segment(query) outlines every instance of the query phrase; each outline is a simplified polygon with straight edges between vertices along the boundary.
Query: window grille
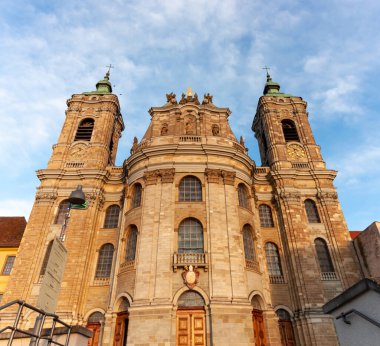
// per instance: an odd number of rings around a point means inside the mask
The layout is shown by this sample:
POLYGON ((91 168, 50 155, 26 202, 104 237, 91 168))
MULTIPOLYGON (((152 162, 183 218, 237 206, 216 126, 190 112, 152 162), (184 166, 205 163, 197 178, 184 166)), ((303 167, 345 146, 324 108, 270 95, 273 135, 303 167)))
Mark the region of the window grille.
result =
POLYGON ((141 184, 137 183, 134 186, 132 200, 132 208, 140 207, 141 203, 142 188, 141 184))
POLYGON ((104 225, 104 228, 108 228, 106 229, 112 228, 116 228, 118 227, 119 219, 120 207, 117 205, 111 205, 111 206, 107 208, 104 225))
POLYGON ((84 119, 80 124, 77 130, 74 141, 81 141, 79 140, 86 141, 90 141, 91 139, 92 134, 94 126, 94 120, 92 119, 84 119))
POLYGON ((10 275, 13 267, 16 256, 8 256, 6 260, 5 266, 4 266, 3 270, 2 275, 10 275))
POLYGON ((183 201, 192 202, 202 201, 202 185, 198 178, 197 178, 193 176, 185 176, 181 181, 179 187, 179 201, 183 201))
POLYGON ((310 223, 320 223, 320 219, 317 207, 314 201, 310 199, 306 199, 304 203, 308 221, 310 223))
POLYGON ((55 219, 55 224, 64 224, 66 216, 69 212, 70 204, 68 200, 63 200, 59 206, 58 211, 58 212, 55 219))
POLYGON ((241 184, 238 185, 238 196, 239 206, 246 208, 249 208, 249 204, 248 197, 247 189, 245 185, 241 183, 241 184))
POLYGON ((293 121, 289 120, 283 120, 282 123, 282 127, 285 141, 287 142, 291 141, 295 141, 299 142, 299 138, 296 126, 293 121))
POLYGON ((330 255, 327 244, 324 240, 320 238, 316 238, 314 242, 315 244, 317 256, 319 262, 321 273, 333 273, 334 269, 330 255))
POLYGON ((269 274, 271 276, 283 276, 282 271, 280 259, 279 252, 277 245, 271 242, 267 242, 265 246, 265 249, 267 262, 269 274))
POLYGON ((131 261, 135 260, 136 250, 137 241, 137 237, 138 231, 136 226, 132 225, 130 228, 129 237, 128 236, 127 246, 126 257, 126 261, 131 261))
POLYGON ((261 204, 259 207, 259 213, 260 223, 261 227, 269 228, 274 227, 274 222, 273 220, 271 208, 267 205, 265 204, 261 204))
POLYGON ((251 261, 256 261, 256 256, 254 247, 254 243, 252 231, 250 226, 246 224, 243 228, 243 239, 244 245, 245 259, 251 261))
POLYGON ((105 278, 109 278, 110 276, 112 265, 113 255, 114 249, 113 245, 108 243, 103 245, 100 250, 99 253, 95 277, 97 279, 105 278))
POLYGON ((202 226, 199 221, 193 218, 186 219, 180 224, 178 234, 178 253, 203 253, 204 251, 203 234, 203 230, 202 226))
POLYGON ((198 293, 194 291, 187 291, 182 294, 178 300, 178 304, 177 305, 181 307, 187 307, 204 306, 205 304, 203 297, 198 293))

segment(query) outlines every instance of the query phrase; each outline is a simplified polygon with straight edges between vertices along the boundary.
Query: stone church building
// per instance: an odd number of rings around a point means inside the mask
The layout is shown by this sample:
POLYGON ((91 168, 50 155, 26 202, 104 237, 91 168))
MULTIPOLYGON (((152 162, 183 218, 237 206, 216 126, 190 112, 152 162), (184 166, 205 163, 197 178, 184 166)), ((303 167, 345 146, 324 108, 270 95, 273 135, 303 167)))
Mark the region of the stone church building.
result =
MULTIPOLYGON (((179 99, 172 93, 166 95, 167 103, 149 110, 151 121, 142 140, 135 138, 130 155, 121 166, 115 166, 117 147, 124 125, 117 96, 113 94, 108 72, 96 85, 96 90, 73 95, 67 102, 66 116, 62 130, 46 168, 37 171, 40 184, 3 302, 19 298, 36 305, 54 239, 60 235, 68 252, 56 312, 65 322, 86 327, 94 331, 88 345, 176 345, 180 346, 201 345, 308 345, 329 346, 338 344, 332 318, 322 312, 322 305, 361 279, 345 221, 333 182, 337 172, 326 167, 309 123, 306 103, 302 98, 280 92, 280 86, 268 76, 253 119, 252 129, 258 141, 262 165, 258 166, 249 156, 243 140, 236 138, 229 124, 230 109, 216 106, 210 93, 200 99, 190 90, 179 99), (83 209, 69 209, 68 196, 78 185, 82 185, 87 201, 83 209)), ((33 327, 33 315, 24 315, 24 328, 33 327)))

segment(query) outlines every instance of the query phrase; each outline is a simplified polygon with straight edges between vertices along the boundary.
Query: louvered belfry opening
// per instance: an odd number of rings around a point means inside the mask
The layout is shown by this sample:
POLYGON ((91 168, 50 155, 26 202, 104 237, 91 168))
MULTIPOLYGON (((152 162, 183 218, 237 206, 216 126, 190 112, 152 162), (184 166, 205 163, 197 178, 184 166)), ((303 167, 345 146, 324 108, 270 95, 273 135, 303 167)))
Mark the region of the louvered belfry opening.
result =
POLYGON ((77 130, 76 135, 74 141, 90 141, 91 139, 92 134, 94 126, 94 120, 92 119, 84 119, 80 124, 77 130))
POLYGON ((296 127, 293 121, 289 120, 283 120, 282 123, 283 132, 284 136, 286 142, 292 141, 296 141, 298 142, 300 141, 296 127))

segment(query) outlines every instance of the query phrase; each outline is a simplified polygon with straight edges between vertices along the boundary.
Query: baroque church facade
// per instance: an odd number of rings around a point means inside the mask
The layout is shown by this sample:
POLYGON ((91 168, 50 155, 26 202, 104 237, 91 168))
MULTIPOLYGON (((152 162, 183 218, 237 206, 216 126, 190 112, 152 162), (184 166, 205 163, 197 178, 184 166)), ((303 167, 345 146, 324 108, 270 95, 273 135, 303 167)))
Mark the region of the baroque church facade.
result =
MULTIPOLYGON (((151 122, 141 142, 135 138, 130 156, 121 166, 114 166, 118 143, 124 125, 117 96, 113 94, 108 72, 104 79, 98 82, 95 91, 73 95, 67 102, 66 116, 61 133, 46 168, 37 171, 40 185, 3 302, 19 299, 36 304, 54 239, 60 235, 68 254, 60 289, 56 312, 66 323, 85 326, 94 332, 88 345, 308 345, 329 346, 338 344, 332 318, 322 312, 322 306, 361 278, 344 218, 333 182, 337 172, 326 167, 308 121, 307 104, 302 98, 280 92, 280 86, 268 76, 263 95, 259 100, 252 127, 259 144, 262 166, 257 166, 249 156, 243 140, 237 140, 229 125, 230 109, 215 106, 209 93, 201 100, 189 90, 179 101, 173 93, 166 95, 167 101, 163 106, 150 108, 151 122), (78 185, 82 185, 88 203, 83 209, 69 209, 68 196, 78 185)), ((34 326, 32 315, 25 315, 22 322, 25 328, 34 326)))

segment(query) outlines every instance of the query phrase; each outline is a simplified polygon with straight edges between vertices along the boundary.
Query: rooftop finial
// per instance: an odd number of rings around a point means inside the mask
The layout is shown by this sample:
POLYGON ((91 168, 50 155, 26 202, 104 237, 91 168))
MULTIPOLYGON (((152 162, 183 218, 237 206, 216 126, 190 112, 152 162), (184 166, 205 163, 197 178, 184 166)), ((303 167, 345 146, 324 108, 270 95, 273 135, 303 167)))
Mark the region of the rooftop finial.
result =
POLYGON ((187 91, 186 94, 188 96, 193 96, 193 93, 192 88, 193 87, 189 86, 187 91))
POLYGON ((270 68, 266 66, 261 69, 264 69, 266 70, 267 78, 267 82, 271 81, 272 80, 270 75, 269 74, 268 70, 270 70, 270 68))
POLYGON ((106 66, 108 68, 108 72, 107 70, 106 74, 104 78, 108 80, 110 75, 110 69, 115 67, 111 64, 110 64, 106 66))

